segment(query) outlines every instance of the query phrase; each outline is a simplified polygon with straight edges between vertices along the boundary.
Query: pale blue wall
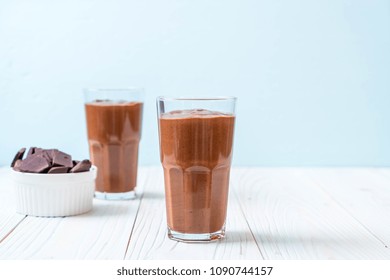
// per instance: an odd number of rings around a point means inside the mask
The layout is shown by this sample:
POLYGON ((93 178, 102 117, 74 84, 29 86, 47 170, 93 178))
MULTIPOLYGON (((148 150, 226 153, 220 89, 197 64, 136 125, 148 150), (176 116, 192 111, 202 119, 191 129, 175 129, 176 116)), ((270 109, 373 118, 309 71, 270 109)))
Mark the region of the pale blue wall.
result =
POLYGON ((187 1, 183 0, 103 1, 94 0, 38 1, 0 0, 0 165, 9 164, 16 150, 22 146, 60 147, 80 158, 88 156, 81 89, 85 87, 111 87, 144 86, 147 94, 141 155, 141 164, 159 164, 155 106, 154 102, 156 95, 236 95, 239 101, 234 161, 236 165, 304 166, 337 165, 390 166, 390 2, 385 0, 249 1, 187 1))

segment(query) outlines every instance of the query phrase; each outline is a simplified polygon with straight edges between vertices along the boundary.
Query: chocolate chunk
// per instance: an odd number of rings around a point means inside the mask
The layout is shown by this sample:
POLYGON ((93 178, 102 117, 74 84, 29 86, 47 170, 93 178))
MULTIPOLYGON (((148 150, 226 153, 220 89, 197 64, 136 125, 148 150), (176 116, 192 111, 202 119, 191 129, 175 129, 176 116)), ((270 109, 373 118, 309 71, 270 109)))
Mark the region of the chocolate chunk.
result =
POLYGON ((51 167, 48 172, 48 174, 55 174, 64 173, 68 173, 69 169, 68 167, 59 166, 57 167, 51 167))
POLYGON ((55 154, 56 153, 60 151, 57 149, 46 149, 45 151, 48 153, 51 158, 53 158, 55 154))
POLYGON ((53 166, 62 166, 66 167, 71 168, 73 167, 72 158, 71 156, 63 152, 57 150, 53 152, 53 156, 52 163, 53 166))
POLYGON ((44 151, 42 150, 44 149, 35 147, 34 150, 34 154, 40 154, 44 151))
POLYGON ((89 171, 91 167, 91 162, 88 160, 82 160, 82 161, 76 164, 70 171, 70 173, 75 173, 89 171))
POLYGON ((30 147, 28 151, 27 156, 34 154, 35 152, 36 147, 30 147))
POLYGON ((35 148, 34 151, 33 155, 39 155, 43 157, 49 162, 50 166, 52 165, 52 157, 50 153, 49 154, 48 150, 39 148, 35 148))
POLYGON ((17 160, 16 161, 14 165, 13 168, 15 171, 20 171, 20 166, 23 161, 21 159, 19 159, 17 160))
POLYGON ((22 162, 19 167, 20 171, 24 172, 35 173, 42 173, 46 171, 50 166, 49 161, 48 163, 47 159, 40 155, 32 154, 22 161, 22 162))
POLYGON ((45 150, 43 150, 42 155, 45 159, 47 159, 50 165, 52 165, 52 162, 53 160, 50 154, 50 153, 45 150))
POLYGON ((23 161, 23 159, 26 149, 24 148, 18 151, 11 165, 15 171, 25 172, 32 173, 46 173, 50 174, 61 173, 75 173, 89 171, 92 164, 89 160, 77 161, 79 160, 72 160, 72 157, 68 154, 58 150, 59 149, 44 149, 36 147, 30 147, 28 151, 27 156, 23 161))
POLYGON ((11 164, 11 167, 14 167, 17 160, 22 160, 23 157, 26 150, 26 148, 23 148, 19 150, 15 156, 11 164))

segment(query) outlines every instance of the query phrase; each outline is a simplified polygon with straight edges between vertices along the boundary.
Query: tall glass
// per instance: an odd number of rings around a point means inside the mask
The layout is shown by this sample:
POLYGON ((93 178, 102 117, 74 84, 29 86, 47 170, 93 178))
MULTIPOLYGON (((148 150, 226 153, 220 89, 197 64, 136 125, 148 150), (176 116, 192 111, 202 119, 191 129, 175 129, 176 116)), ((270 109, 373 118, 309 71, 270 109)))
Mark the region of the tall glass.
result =
POLYGON ((138 151, 141 136, 143 103, 143 89, 132 88, 134 89, 84 89, 86 119, 88 138, 90 157, 92 162, 98 169, 98 173, 96 183, 95 197, 100 199, 119 200, 136 198, 135 190, 137 183, 138 151))
POLYGON ((164 172, 166 207, 169 238, 180 241, 188 242, 207 241, 216 240, 225 237, 225 224, 227 209, 230 169, 231 165, 235 118, 236 97, 196 98, 179 98, 157 97, 157 104, 159 127, 160 157, 164 172))

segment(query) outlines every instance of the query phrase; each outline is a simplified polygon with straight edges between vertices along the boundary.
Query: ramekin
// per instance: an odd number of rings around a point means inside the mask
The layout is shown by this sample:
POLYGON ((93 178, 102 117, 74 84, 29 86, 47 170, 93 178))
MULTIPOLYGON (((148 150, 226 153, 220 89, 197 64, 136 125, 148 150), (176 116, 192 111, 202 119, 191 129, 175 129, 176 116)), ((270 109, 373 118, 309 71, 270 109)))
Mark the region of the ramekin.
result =
POLYGON ((77 173, 55 174, 41 174, 25 173, 12 170, 12 178, 16 195, 16 212, 20 214, 43 217, 60 217, 77 215, 85 213, 92 209, 95 186, 95 181, 97 173, 97 168, 93 165, 89 171, 77 173))

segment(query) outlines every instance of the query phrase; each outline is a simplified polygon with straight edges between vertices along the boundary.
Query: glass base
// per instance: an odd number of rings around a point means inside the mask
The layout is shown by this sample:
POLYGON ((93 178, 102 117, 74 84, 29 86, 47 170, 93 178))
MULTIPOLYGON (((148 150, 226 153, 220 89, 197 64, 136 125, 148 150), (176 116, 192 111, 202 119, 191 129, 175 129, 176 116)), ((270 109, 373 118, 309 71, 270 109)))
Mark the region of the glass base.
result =
POLYGON ((168 227, 168 237, 173 240, 177 241, 190 243, 207 242, 216 241, 225 237, 225 227, 224 227, 219 231, 211 233, 197 233, 193 234, 189 233, 184 233, 178 232, 173 230, 168 227))
POLYGON ((101 192, 95 191, 94 197, 97 199, 106 200, 129 200, 137 198, 135 190, 132 191, 119 193, 113 193, 101 192))

